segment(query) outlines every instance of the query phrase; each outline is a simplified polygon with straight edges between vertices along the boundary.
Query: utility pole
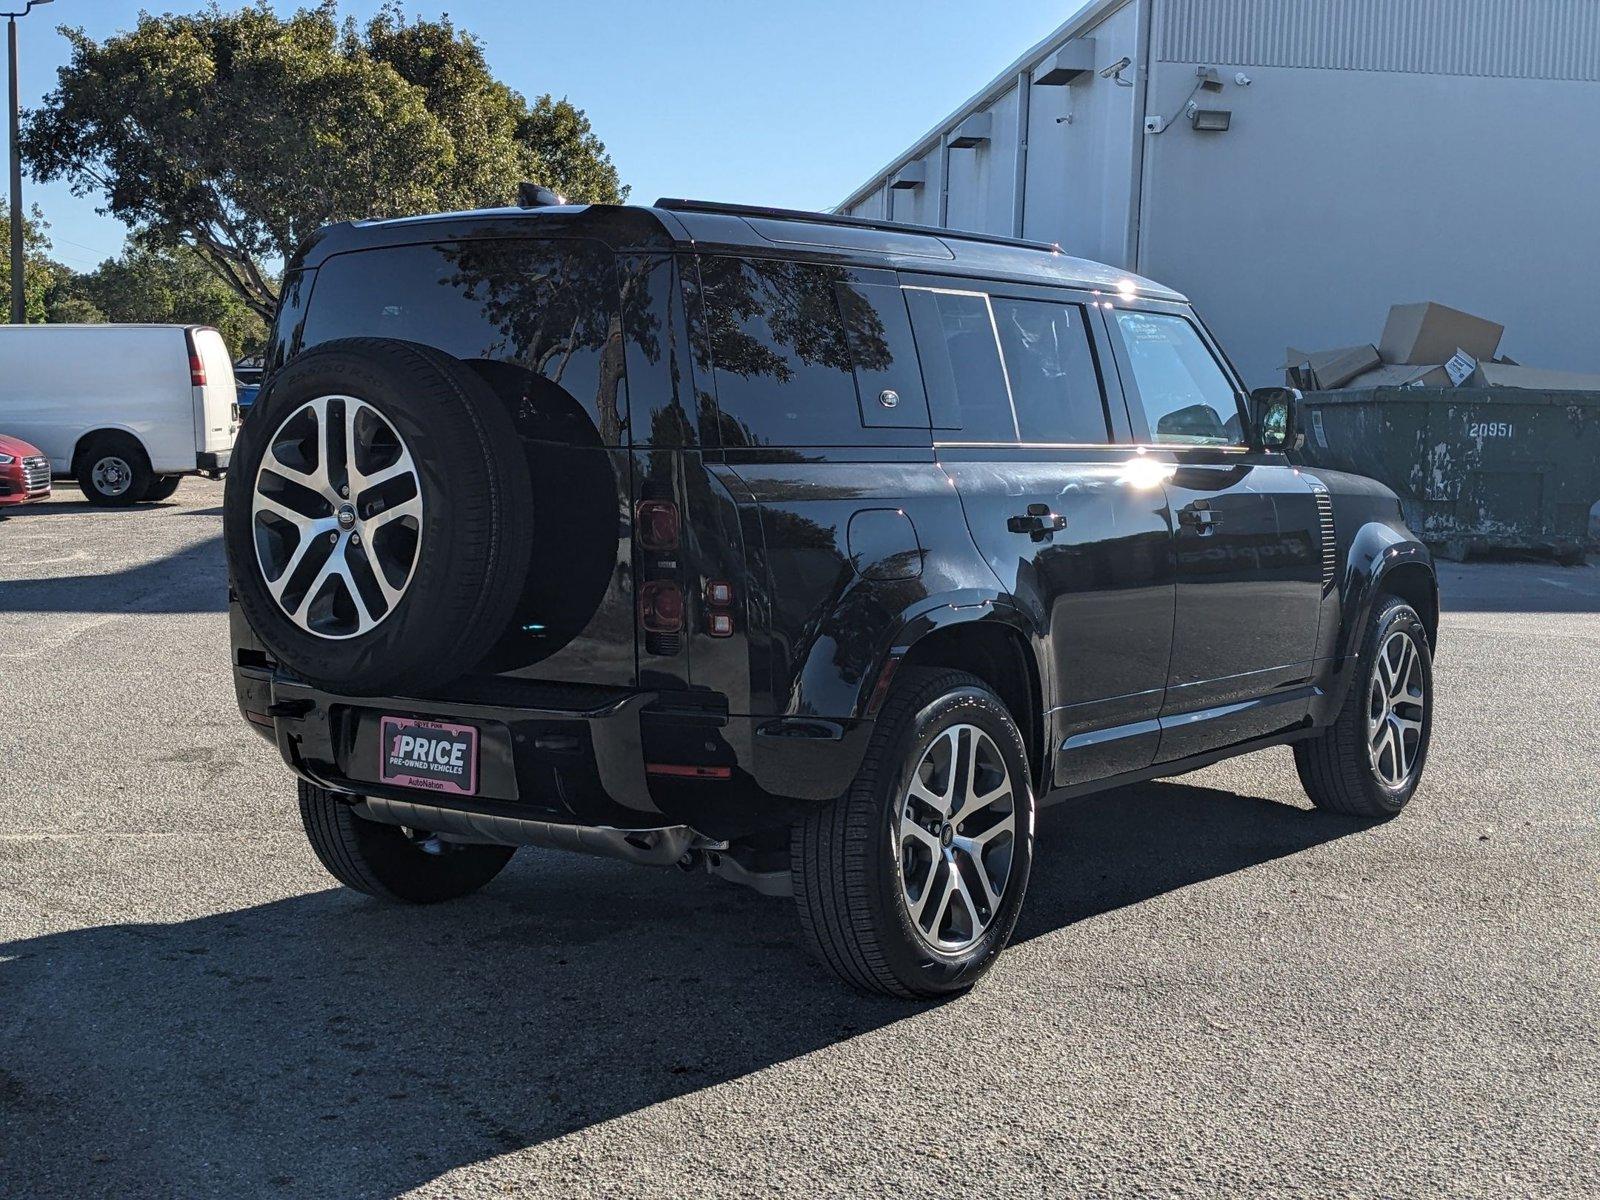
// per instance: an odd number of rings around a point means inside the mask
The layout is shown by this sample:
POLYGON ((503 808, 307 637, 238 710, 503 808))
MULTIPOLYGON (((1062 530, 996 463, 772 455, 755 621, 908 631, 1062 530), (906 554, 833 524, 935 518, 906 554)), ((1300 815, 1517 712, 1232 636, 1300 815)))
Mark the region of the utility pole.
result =
POLYGON ((51 0, 28 0, 22 12, 3 12, 8 21, 9 116, 10 252, 10 323, 21 324, 25 322, 23 219, 23 204, 21 190, 21 156, 19 142, 19 98, 17 32, 17 18, 26 16, 35 7, 53 2, 51 0))

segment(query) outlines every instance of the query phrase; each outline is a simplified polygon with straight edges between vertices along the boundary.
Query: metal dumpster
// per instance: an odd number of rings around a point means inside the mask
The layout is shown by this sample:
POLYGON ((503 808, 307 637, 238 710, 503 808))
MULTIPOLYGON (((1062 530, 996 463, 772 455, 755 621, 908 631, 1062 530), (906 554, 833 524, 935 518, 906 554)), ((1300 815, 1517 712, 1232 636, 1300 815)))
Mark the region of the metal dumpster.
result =
POLYGON ((1589 512, 1600 496, 1600 392, 1542 391, 1503 388, 1383 389, 1307 393, 1300 417, 1305 443, 1298 456, 1304 464, 1354 472, 1376 478, 1399 493, 1408 524, 1443 558, 1457 559, 1486 550, 1519 550, 1553 554, 1563 562, 1581 562, 1589 539, 1589 512))

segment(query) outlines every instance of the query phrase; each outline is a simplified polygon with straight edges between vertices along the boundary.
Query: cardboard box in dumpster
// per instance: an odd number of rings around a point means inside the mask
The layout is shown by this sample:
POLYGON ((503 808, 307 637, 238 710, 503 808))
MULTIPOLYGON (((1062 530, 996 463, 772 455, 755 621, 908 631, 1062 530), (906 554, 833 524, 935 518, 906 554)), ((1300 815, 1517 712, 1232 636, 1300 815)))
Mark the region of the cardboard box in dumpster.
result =
POLYGON ((1497 362, 1480 362, 1467 386, 1474 387, 1497 387, 1547 391, 1579 391, 1600 393, 1600 375, 1555 371, 1497 362))
POLYGON ((1383 365, 1362 374, 1349 381, 1345 386, 1350 389, 1405 388, 1450 388, 1456 385, 1443 364, 1425 365, 1383 365))
POLYGON ((1392 306, 1377 350, 1385 364, 1423 365, 1441 363, 1462 350, 1479 361, 1494 359, 1504 332, 1504 326, 1434 302, 1392 306))
POLYGON ((1381 365, 1381 360, 1375 347, 1370 344, 1326 351, 1306 352, 1290 347, 1287 352, 1283 370, 1288 372, 1297 367, 1310 369, 1316 390, 1333 390, 1341 387, 1362 373, 1381 365))

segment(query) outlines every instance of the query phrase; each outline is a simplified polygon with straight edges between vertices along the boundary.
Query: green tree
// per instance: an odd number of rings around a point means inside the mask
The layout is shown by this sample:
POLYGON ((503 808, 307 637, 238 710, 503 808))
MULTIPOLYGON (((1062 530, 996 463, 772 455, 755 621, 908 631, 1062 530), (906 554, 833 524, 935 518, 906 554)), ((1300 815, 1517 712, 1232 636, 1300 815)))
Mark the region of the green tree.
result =
MULTIPOLYGON (((49 319, 49 298, 71 274, 68 268, 50 259, 48 252, 52 247, 47 232, 49 227, 38 206, 34 205, 23 216, 24 280, 25 320, 29 323, 40 323, 49 319)), ((9 312, 11 268, 9 232, 0 230, 0 296, 9 312)), ((0 193, 0 227, 9 219, 9 198, 0 193)))
POLYGON ((511 203, 519 180, 536 179, 580 201, 615 202, 626 197, 610 159, 580 109, 546 95, 530 103, 491 76, 480 42, 448 21, 408 20, 395 5, 362 26, 339 19, 335 0, 280 18, 263 2, 231 13, 214 5, 194 15, 140 15, 135 29, 96 43, 80 29, 62 29, 73 50, 44 106, 28 115, 21 146, 34 175, 43 180, 67 178, 79 195, 94 194, 152 245, 187 248, 257 314, 270 318, 278 295, 266 264, 288 260, 316 229, 332 221, 511 203))
POLYGON ((196 252, 185 246, 166 247, 138 237, 130 239, 119 257, 106 260, 93 272, 74 277, 68 297, 61 302, 62 312, 72 300, 108 321, 201 324, 217 327, 235 358, 256 354, 265 342, 267 323, 235 291, 216 276, 196 252))

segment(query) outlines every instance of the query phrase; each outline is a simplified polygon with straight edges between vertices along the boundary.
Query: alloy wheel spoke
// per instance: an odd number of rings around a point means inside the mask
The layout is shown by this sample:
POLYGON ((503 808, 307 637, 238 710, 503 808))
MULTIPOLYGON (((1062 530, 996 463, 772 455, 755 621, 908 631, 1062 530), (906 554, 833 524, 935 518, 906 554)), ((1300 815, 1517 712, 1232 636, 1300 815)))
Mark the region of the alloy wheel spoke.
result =
POLYGON ((303 530, 298 543, 280 574, 274 579, 266 580, 269 590, 275 599, 281 601, 283 592, 303 561, 310 549, 317 543, 321 531, 303 530))
MULTIPOLYGON (((977 881, 983 894, 987 909, 991 913, 999 906, 1000 894, 993 886, 983 860, 981 848, 970 850, 965 847, 958 847, 958 855, 966 861, 977 881)), ((975 920, 975 928, 983 922, 975 920)))
POLYGON ((411 517, 420 521, 422 509, 420 497, 413 497, 408 500, 383 510, 361 523, 369 541, 372 535, 393 521, 405 517, 411 517))

